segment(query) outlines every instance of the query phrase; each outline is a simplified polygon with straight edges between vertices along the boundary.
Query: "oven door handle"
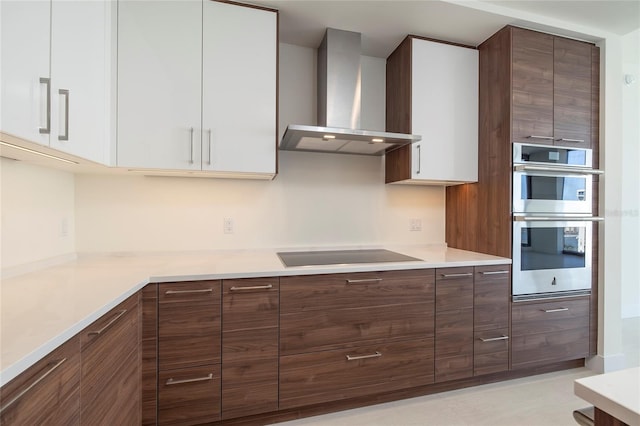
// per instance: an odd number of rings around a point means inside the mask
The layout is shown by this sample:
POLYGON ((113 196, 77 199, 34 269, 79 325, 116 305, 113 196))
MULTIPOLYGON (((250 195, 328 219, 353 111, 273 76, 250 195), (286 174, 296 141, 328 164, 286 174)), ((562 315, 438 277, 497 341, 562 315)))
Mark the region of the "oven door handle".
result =
POLYGON ((562 173, 582 175, 603 175, 604 171, 602 170, 586 168, 561 167, 547 166, 535 165, 523 164, 518 164, 513 166, 513 170, 517 172, 523 171, 544 172, 549 172, 562 173))
POLYGON ((599 222, 604 221, 604 217, 578 216, 526 216, 514 215, 513 220, 516 222, 539 221, 576 221, 599 222))

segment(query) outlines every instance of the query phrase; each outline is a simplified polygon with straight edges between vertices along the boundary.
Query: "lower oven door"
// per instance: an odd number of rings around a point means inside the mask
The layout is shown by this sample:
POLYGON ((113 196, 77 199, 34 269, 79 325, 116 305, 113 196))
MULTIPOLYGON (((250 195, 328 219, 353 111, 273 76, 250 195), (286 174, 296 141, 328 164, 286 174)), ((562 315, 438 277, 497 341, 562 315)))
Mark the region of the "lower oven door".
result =
POLYGON ((513 295, 533 295, 545 293, 587 291, 591 289, 592 259, 592 223, 600 218, 584 218, 568 219, 524 217, 515 216, 513 227, 513 295))

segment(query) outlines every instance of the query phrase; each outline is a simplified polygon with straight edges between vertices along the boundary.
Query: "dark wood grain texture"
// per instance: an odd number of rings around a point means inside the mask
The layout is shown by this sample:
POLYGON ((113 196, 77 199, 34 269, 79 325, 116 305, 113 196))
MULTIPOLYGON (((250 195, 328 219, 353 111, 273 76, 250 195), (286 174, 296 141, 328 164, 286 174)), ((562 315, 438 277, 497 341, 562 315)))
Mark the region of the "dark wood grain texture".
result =
POLYGON ((473 308, 474 282, 474 271, 473 267, 458 267, 454 268, 440 268, 436 269, 436 313, 438 313, 449 310, 473 308))
POLYGON ((69 340, 5 385, 0 390, 0 404, 4 409, 0 418, 0 424, 7 426, 32 425, 80 425, 80 379, 81 375, 80 362, 80 338, 76 336, 69 340), (9 405, 11 401, 34 384, 34 386, 13 403, 9 405))
POLYGON ((418 386, 433 382, 433 338, 353 348, 309 353, 280 357, 280 408, 282 409, 350 398, 392 390, 418 386), (347 356, 353 357, 374 355, 381 354, 374 358, 348 360, 347 356))
POLYGON ((157 373, 158 366, 157 362, 158 306, 157 294, 158 288, 157 284, 149 284, 143 288, 141 292, 142 332, 141 340, 142 372, 142 393, 141 397, 142 409, 142 424, 151 426, 156 424, 157 420, 157 373))
POLYGON ((627 424, 606 412, 602 410, 595 406, 594 411, 594 422, 595 426, 628 426, 627 424))
MULTIPOLYGON (((591 46, 592 67, 591 92, 592 96, 591 101, 591 145, 593 157, 593 167, 598 169, 600 163, 599 158, 600 154, 599 139, 600 125, 599 127, 600 97, 600 49, 596 46, 591 46)), ((589 354, 593 356, 597 354, 598 335, 598 300, 599 292, 598 288, 599 278, 599 225, 596 221, 593 226, 592 253, 592 288, 590 312, 590 345, 589 354)), ((593 182, 593 212, 594 216, 599 216, 600 212, 599 203, 600 199, 599 194, 599 177, 595 176, 593 182)))
POLYGON ((509 317, 511 286, 511 265, 497 265, 495 266, 489 266, 475 267, 474 286, 474 331, 480 331, 509 328, 509 317), (502 275, 501 272, 507 272, 502 275))
POLYGON ((509 366, 509 340, 492 340, 484 341, 481 339, 493 339, 505 337, 509 337, 509 329, 507 328, 482 331, 478 331, 474 332, 474 363, 473 367, 474 375, 480 375, 499 372, 508 370, 509 366))
POLYGON ((158 425, 196 425, 220 420, 221 387, 220 364, 216 364, 163 371, 159 371, 158 394, 158 425), (174 383, 177 381, 184 381, 184 383, 174 383))
POLYGON ((279 366, 278 357, 246 362, 223 362, 222 373, 222 419, 228 419, 273 411, 278 409, 278 372, 279 366))
POLYGON ((89 326, 80 335, 82 364, 81 397, 82 423, 89 424, 100 421, 106 424, 137 425, 141 424, 141 395, 140 332, 139 292, 119 305, 89 326))
POLYGON ((160 371, 170 369, 219 363, 221 356, 221 301, 220 280, 208 281, 159 284, 158 323, 158 363, 160 371), (173 292, 188 292, 186 293, 171 293, 173 292))

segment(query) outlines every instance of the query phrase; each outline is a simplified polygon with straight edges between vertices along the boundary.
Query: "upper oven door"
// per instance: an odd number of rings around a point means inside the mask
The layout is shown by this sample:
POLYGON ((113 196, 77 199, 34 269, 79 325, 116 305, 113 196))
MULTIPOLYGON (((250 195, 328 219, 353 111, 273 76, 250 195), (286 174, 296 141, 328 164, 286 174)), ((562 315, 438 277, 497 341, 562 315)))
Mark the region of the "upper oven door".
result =
POLYGON ((588 169, 592 168, 592 150, 588 149, 545 145, 534 145, 515 143, 513 145, 513 164, 530 164, 549 165, 559 167, 588 169))
POLYGON ((516 167, 513 176, 513 204, 512 208, 514 213, 542 213, 565 214, 592 214, 592 175, 588 173, 575 171, 569 171, 541 170, 528 170, 532 167, 516 167))

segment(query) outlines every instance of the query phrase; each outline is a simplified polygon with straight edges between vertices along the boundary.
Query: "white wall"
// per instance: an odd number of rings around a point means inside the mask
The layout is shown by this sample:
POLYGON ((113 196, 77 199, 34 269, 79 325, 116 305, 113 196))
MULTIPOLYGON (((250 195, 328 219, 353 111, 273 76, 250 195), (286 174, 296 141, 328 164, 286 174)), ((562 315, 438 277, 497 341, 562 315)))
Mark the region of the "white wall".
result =
POLYGON ((70 173, 29 164, 0 157, 1 195, 1 239, 0 262, 3 271, 22 265, 75 253, 74 175, 70 173), (66 237, 62 232, 66 227, 66 237))

